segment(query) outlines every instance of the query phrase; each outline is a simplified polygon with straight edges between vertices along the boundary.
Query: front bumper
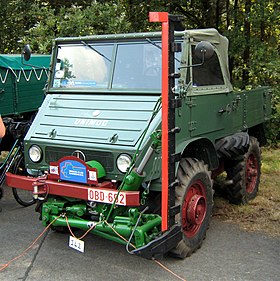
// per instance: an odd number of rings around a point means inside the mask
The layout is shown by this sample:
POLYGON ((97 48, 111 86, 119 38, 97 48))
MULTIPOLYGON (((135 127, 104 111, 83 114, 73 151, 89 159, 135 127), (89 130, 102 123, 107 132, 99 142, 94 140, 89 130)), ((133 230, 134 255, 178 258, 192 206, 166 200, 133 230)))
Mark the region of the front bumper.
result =
MULTIPOLYGON (((32 191, 35 196, 44 197, 50 194, 60 196, 68 197, 85 200, 96 201, 89 198, 89 197, 92 190, 103 190, 110 193, 115 194, 117 191, 113 185, 110 181, 99 183, 95 186, 76 183, 60 181, 48 179, 47 176, 39 177, 31 177, 16 175, 8 172, 6 175, 6 185, 12 188, 17 188, 32 191)), ((140 206, 140 195, 139 191, 120 191, 126 198, 125 202, 125 206, 140 206)), ((114 203, 112 202, 102 202, 105 203, 114 203)))

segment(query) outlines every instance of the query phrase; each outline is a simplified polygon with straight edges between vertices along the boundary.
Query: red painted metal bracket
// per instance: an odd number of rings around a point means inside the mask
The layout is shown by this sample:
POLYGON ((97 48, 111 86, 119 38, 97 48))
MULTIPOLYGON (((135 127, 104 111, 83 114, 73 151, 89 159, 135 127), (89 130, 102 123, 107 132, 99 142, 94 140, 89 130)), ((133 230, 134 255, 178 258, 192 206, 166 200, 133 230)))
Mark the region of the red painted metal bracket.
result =
POLYGON ((168 98, 169 84, 168 80, 169 68, 169 17, 167 12, 149 12, 149 22, 162 22, 162 199, 161 205, 162 227, 161 225, 162 231, 166 231, 168 228, 168 192, 169 178, 168 174, 169 168, 168 169, 169 157, 169 149, 168 145, 169 141, 169 137, 168 132, 169 132, 168 123, 168 98))
MULTIPOLYGON (((36 186, 38 190, 37 194, 51 194, 55 195, 68 197, 77 198, 84 200, 89 200, 89 192, 92 190, 100 190, 107 193, 110 192, 113 197, 116 192, 116 190, 111 182, 106 182, 100 183, 95 186, 89 186, 82 184, 59 181, 49 180, 46 176, 37 178, 17 175, 7 172, 6 175, 6 182, 8 186, 22 189, 27 190, 34 192, 34 186, 36 186)), ((139 191, 122 191, 125 197, 126 206, 140 206, 140 196, 139 191)))

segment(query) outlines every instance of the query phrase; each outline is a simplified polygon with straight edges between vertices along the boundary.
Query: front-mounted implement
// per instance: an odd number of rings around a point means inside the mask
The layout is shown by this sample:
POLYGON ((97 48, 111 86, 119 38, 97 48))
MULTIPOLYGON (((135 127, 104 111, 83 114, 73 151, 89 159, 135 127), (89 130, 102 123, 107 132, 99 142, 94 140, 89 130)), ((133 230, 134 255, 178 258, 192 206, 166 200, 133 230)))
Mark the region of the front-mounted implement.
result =
MULTIPOLYGON (((174 69, 174 53, 181 50, 180 45, 174 41, 174 28, 180 24, 180 18, 166 13, 150 13, 150 22, 162 22, 162 129, 155 130, 150 136, 150 145, 140 160, 137 163, 137 150, 132 160, 132 164, 121 183, 110 180, 106 181, 106 172, 99 162, 93 160, 85 162, 75 156, 66 156, 50 163, 49 174, 38 177, 23 177, 7 173, 7 185, 33 191, 35 198, 39 200, 39 208, 44 225, 52 224, 53 229, 67 228, 67 226, 87 230, 92 227, 91 232, 126 245, 130 252, 149 258, 165 254, 177 245, 182 238, 180 227, 175 224, 175 215, 180 211, 180 207, 175 205, 175 188, 177 184, 175 174, 175 162, 181 159, 175 153, 175 134, 181 130, 175 126, 175 108, 180 107, 181 100, 175 97, 174 91, 175 81, 179 76, 174 69), (143 191, 142 183, 146 175, 144 171, 148 162, 155 153, 160 154, 160 147, 162 151, 162 190, 161 197, 154 202, 149 199, 148 189, 143 191), (154 212, 151 207, 155 209, 162 210, 154 212)), ((150 118, 150 123, 161 108, 160 102, 153 110, 155 115, 150 118)), ((150 127, 148 125, 142 136, 142 139, 150 127)), ((55 134, 50 137, 55 139, 55 134)))

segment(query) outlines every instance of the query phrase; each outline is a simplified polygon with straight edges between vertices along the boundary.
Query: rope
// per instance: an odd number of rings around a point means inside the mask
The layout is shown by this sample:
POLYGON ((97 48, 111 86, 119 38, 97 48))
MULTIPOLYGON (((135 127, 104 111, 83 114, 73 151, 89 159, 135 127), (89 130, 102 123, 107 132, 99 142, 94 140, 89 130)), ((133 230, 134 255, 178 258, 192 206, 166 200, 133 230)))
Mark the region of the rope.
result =
POLYGON ((36 78, 38 82, 39 81, 40 81, 42 77, 43 73, 45 73, 47 77, 49 76, 48 69, 44 68, 40 69, 39 71, 39 75, 38 75, 36 70, 34 67, 30 70, 24 70, 22 67, 19 71, 18 69, 18 73, 15 71, 10 67, 6 70, 6 72, 4 76, 0 73, 0 79, 3 85, 6 81, 9 73, 9 70, 16 78, 16 82, 18 82, 21 80, 21 76, 23 75, 26 81, 29 82, 32 76, 32 74, 33 72, 36 78), (29 74, 25 74, 28 72, 29 72, 29 74))
MULTIPOLYGON (((96 225, 103 222, 107 224, 113 231, 116 235, 122 239, 134 248, 136 249, 136 247, 132 244, 126 238, 121 235, 106 221, 101 221, 97 223, 92 226, 79 238, 76 237, 73 233, 69 224, 68 218, 65 214, 61 214, 50 222, 50 223, 41 233, 30 245, 30 246, 25 249, 21 254, 12 259, 8 262, 0 267, 0 272, 1 272, 5 269, 13 262, 23 257, 37 242, 50 227, 57 219, 64 216, 69 230, 72 236, 79 240, 83 239, 91 230, 95 228, 96 225)), ((153 260, 155 262, 165 270, 180 280, 185 281, 187 281, 186 280, 175 273, 157 260, 153 260)), ((139 218, 139 220, 141 216, 141 212, 139 218)))
MULTIPOLYGON (((129 254, 133 254, 133 253, 129 251, 128 246, 129 245, 135 249, 136 249, 136 246, 131 243, 131 240, 134 233, 142 215, 148 208, 145 208, 140 214, 138 218, 137 222, 129 239, 130 240, 128 240, 116 231, 106 220, 102 221, 99 222, 95 224, 89 229, 79 238, 76 237, 72 231, 70 226, 69 223, 67 216, 64 214, 62 215, 64 216, 69 230, 71 235, 77 239, 80 240, 84 238, 91 230, 95 228, 96 225, 103 222, 112 229, 113 232, 119 237, 127 243, 126 245, 126 249, 129 254)), ((163 268, 165 270, 180 280, 185 281, 187 280, 183 278, 178 275, 164 265, 160 262, 159 261, 154 259, 153 261, 163 268)))
POLYGON ((81 240, 92 230, 96 227, 96 225, 101 223, 102 221, 99 222, 93 225, 79 238, 75 236, 71 229, 71 227, 68 220, 68 217, 64 214, 63 216, 65 217, 66 223, 70 233, 73 237, 79 240, 81 240))
POLYGON ((9 68, 8 70, 7 68, 6 73, 4 77, 3 79, 1 73, 0 74, 0 78, 2 83, 4 84, 6 81, 9 71, 9 68))
MULTIPOLYGON (((121 235, 106 221, 104 221, 114 232, 114 233, 126 242, 127 242, 126 249, 129 254, 131 254, 133 253, 128 250, 128 245, 130 245, 135 249, 136 249, 135 245, 131 244, 131 238, 128 240, 121 235)), ((155 262, 168 272, 170 273, 174 276, 183 281, 186 281, 186 279, 184 279, 178 275, 158 261, 156 260, 153 261, 155 262)), ((141 217, 141 212, 139 218, 140 219, 141 217)), ((134 232, 135 230, 137 228, 134 228, 134 232)), ((132 234, 131 236, 133 235, 133 232, 132 234)), ((142 212, 143 213, 145 210, 142 212)))
POLYGON ((6 268, 13 262, 19 259, 25 255, 37 242, 42 236, 50 227, 55 221, 61 217, 61 215, 59 216, 52 221, 42 232, 30 245, 30 246, 25 249, 22 253, 11 260, 5 264, 0 267, 0 272, 4 270, 6 268))
POLYGON ((88 233, 96 227, 96 225, 97 225, 103 222, 112 229, 113 232, 119 237, 130 245, 135 249, 137 248, 132 244, 124 237, 120 234, 105 220, 100 221, 89 228, 80 238, 76 237, 72 230, 68 220, 68 217, 64 214, 61 216, 65 217, 66 223, 70 233, 73 237, 79 240, 83 239, 88 233))
MULTIPOLYGON (((165 270, 180 280, 185 281, 187 280, 181 277, 157 260, 152 260, 155 262, 165 270)), ((130 245, 134 248, 136 249, 135 245, 134 245, 130 243, 131 237, 130 238, 129 240, 128 240, 118 233, 106 220, 104 221, 114 232, 114 233, 126 242, 127 242, 126 248, 127 250, 128 245, 130 245)), ((139 219, 140 221, 141 215, 141 214, 140 212, 139 219)), ((142 212, 143 214, 145 210, 143 210, 142 212)), ((129 253, 131 254, 132 253, 128 251, 128 253, 129 253)))
POLYGON ((165 266, 160 262, 158 260, 154 260, 154 262, 158 264, 160 266, 165 270, 170 273, 174 276, 180 280, 185 281, 187 280, 183 278, 178 275, 171 270, 165 266))
POLYGON ((115 234, 126 242, 130 244, 132 247, 136 249, 136 246, 132 244, 124 237, 115 230, 105 219, 104 223, 105 221, 105 225, 106 223, 108 227, 109 226, 115 234))

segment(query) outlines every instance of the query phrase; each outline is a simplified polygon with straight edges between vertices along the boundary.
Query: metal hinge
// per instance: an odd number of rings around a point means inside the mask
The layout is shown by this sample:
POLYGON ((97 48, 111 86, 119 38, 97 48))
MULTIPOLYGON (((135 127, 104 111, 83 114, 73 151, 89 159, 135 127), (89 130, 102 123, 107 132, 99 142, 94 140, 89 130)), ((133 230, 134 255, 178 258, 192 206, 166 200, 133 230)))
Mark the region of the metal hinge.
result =
POLYGON ((173 42, 171 45, 171 51, 174 52, 181 52, 182 50, 182 44, 178 42, 173 42))
POLYGON ((176 154, 171 154, 170 157, 172 159, 170 159, 172 163, 175 163, 180 161, 181 159, 181 153, 176 153, 178 154, 174 153, 176 154))

